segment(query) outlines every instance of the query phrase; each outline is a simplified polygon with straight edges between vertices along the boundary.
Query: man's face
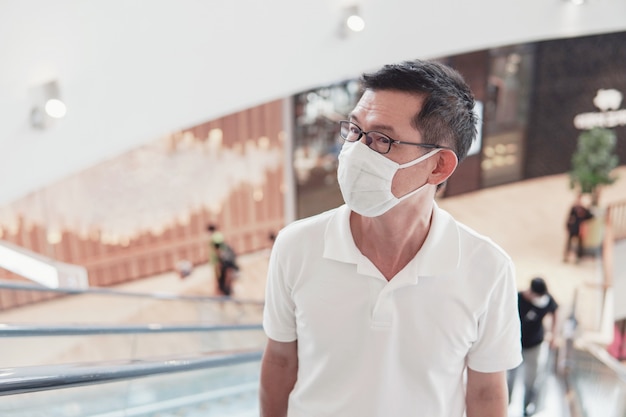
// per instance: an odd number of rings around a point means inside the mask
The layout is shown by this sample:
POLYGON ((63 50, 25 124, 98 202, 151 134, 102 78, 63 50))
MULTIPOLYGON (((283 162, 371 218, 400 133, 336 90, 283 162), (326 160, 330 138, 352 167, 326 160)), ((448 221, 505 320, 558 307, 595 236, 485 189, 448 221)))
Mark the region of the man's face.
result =
MULTIPOLYGON (((364 131, 374 130, 385 134, 395 140, 417 143, 423 143, 422 136, 412 125, 412 119, 420 110, 423 103, 423 97, 398 91, 388 90, 366 90, 350 116, 350 121, 354 122, 364 131)), ((436 162, 436 156, 414 166, 399 170, 395 176, 392 186, 392 192, 397 197, 401 197, 424 183, 430 169, 436 162)), ((393 144, 389 153, 384 156, 400 164, 412 161, 430 151, 421 147, 409 145, 393 144)))
MULTIPOLYGON (((417 143, 423 143, 421 135, 411 124, 413 118, 421 108, 423 99, 416 95, 390 90, 366 90, 350 116, 350 121, 354 122, 364 131, 374 130, 383 133, 396 140, 417 143)), ((410 161, 424 154, 426 150, 415 146, 405 145, 392 145, 392 150, 386 155, 392 160, 402 164, 410 161)))

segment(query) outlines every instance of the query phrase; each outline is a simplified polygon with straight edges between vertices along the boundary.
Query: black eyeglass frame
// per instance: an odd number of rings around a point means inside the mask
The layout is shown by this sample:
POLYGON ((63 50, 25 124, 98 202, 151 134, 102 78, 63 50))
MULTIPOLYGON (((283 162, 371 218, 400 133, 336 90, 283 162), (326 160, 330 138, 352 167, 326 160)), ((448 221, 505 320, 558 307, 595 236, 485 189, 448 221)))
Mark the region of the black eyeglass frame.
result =
POLYGON ((429 144, 410 142, 396 140, 381 132, 373 130, 369 131, 363 131, 363 129, 355 123, 347 120, 339 121, 340 131, 340 137, 344 140, 351 143, 359 141, 364 135, 369 142, 366 143, 369 149, 381 154, 386 154, 390 152, 392 144, 401 144, 412 145, 428 149, 452 149, 445 146, 434 144, 429 144), (381 152, 369 146, 373 141, 368 135, 372 133, 375 133, 385 138, 389 139, 387 151, 381 152), (344 131, 343 125, 348 125, 347 131, 350 131, 349 126, 352 125, 356 127, 359 132, 358 137, 354 140, 350 140, 343 136, 342 132, 344 131))

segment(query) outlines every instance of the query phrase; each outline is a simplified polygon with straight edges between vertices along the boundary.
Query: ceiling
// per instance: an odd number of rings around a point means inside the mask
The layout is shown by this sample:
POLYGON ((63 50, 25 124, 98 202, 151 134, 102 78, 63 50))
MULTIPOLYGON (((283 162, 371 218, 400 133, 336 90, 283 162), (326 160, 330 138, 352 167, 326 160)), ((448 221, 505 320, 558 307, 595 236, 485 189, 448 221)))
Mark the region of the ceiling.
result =
POLYGON ((254 105, 317 86, 350 78, 389 62, 413 58, 431 58, 514 43, 613 32, 626 30, 626 0, 589 0, 580 7, 564 0, 441 0, 433 1, 371 0, 353 1, 329 0, 0 0, 0 206, 61 178, 177 130, 198 124, 254 105), (67 116, 46 129, 34 129, 28 120, 33 106, 33 88, 55 79, 68 109, 67 116), (343 9, 357 4, 366 24, 364 31, 344 37, 339 29, 343 9))

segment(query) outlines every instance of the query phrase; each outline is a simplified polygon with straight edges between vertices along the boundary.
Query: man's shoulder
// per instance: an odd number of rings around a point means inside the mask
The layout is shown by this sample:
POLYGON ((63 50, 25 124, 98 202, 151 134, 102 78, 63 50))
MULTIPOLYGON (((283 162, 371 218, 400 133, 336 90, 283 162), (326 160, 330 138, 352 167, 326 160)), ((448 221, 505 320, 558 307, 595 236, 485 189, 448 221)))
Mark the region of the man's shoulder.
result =
POLYGON ((340 211, 345 209, 345 206, 341 206, 315 215, 294 221, 285 226, 278 234, 277 239, 283 240, 300 239, 308 235, 318 233, 323 233, 327 225, 340 211))
POLYGON ((509 256, 503 248, 490 237, 478 231, 472 227, 453 218, 459 233, 460 244, 467 247, 472 247, 483 250, 492 251, 497 254, 499 254, 508 258, 509 256))

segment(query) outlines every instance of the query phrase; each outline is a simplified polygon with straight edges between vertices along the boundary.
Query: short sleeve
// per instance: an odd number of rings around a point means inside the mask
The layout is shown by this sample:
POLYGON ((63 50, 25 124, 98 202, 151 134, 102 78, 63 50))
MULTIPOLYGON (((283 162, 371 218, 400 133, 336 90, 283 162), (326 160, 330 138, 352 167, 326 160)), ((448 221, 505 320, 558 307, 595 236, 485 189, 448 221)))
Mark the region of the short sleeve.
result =
POLYGON ((491 292, 487 294, 486 307, 478 321, 478 336, 471 348, 468 357, 468 367, 479 372, 496 372, 516 368, 522 362, 521 349, 521 329, 519 317, 517 291, 515 285, 515 276, 512 261, 508 260, 498 275, 491 292))
POLYGON ((284 245, 279 233, 272 249, 269 263, 263 317, 263 327, 266 334, 269 338, 281 342, 290 342, 297 339, 295 316, 295 305, 292 298, 292 292, 285 273, 284 265, 281 265, 280 258, 281 249, 284 245))

